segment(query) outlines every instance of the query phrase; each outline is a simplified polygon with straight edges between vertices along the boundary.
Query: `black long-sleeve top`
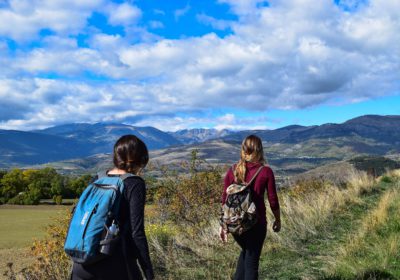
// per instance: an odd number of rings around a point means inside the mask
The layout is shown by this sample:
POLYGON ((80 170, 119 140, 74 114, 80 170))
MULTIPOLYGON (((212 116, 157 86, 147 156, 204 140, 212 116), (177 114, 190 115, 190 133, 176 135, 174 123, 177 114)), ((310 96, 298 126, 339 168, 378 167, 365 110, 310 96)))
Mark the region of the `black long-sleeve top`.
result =
POLYGON ((148 244, 144 228, 144 211, 146 196, 146 188, 145 183, 141 178, 135 177, 128 177, 124 182, 125 186, 120 208, 121 224, 125 224, 127 226, 126 235, 124 236, 127 246, 123 246, 128 256, 131 256, 137 258, 142 269, 146 276, 146 279, 152 279, 154 278, 152 265, 150 260, 148 244))
MULTIPOLYGON (((94 279, 110 279, 131 280, 142 279, 141 274, 137 266, 136 261, 137 260, 147 280, 153 279, 154 277, 152 265, 149 254, 149 249, 144 227, 144 210, 146 194, 146 188, 144 180, 138 177, 130 177, 124 180, 124 190, 120 207, 120 223, 123 229, 121 237, 121 245, 113 255, 93 264, 84 266, 80 264, 74 263, 72 277, 73 280, 94 279)), ((110 176, 119 176, 117 175, 107 175, 110 176)))

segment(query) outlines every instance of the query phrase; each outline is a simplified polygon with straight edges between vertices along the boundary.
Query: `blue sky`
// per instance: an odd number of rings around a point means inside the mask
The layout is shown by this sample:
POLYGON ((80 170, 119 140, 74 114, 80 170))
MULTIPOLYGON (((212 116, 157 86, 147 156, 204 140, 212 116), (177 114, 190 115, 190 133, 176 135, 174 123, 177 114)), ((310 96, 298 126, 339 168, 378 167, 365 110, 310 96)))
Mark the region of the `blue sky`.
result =
POLYGON ((276 128, 292 124, 310 125, 342 121, 365 114, 400 114, 400 14, 400 3, 396 0, 317 0, 206 0, 198 1, 168 0, 112 1, 102 0, 0 0, 0 128, 27 130, 74 122, 120 122, 140 126, 150 125, 165 130, 201 127, 239 129, 253 129, 276 128))

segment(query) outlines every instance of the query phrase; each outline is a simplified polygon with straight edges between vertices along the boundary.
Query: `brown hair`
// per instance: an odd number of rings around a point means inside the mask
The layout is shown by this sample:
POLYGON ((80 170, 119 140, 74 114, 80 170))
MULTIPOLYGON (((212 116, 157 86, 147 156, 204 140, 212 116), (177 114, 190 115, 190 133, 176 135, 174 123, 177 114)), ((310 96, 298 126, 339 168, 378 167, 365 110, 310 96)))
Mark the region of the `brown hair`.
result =
POLYGON ((144 142, 134 135, 124 135, 117 140, 114 146, 113 158, 113 162, 116 167, 129 173, 137 174, 148 164, 149 158, 148 150, 144 142))
POLYGON ((264 153, 262 144, 262 140, 258 137, 254 135, 249 135, 243 140, 241 149, 240 158, 239 162, 237 164, 235 170, 234 168, 234 173, 235 181, 239 183, 245 183, 246 166, 246 162, 258 162, 262 164, 266 163, 264 156, 264 153))

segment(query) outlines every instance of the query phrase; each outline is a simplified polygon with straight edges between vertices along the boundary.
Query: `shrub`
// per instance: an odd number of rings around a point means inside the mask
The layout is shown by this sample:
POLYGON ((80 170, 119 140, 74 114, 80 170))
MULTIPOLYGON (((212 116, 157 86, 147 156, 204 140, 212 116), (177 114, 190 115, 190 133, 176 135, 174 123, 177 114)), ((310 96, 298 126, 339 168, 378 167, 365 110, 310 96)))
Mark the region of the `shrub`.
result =
POLYGON ((177 231, 175 227, 173 225, 169 224, 147 224, 146 227, 146 234, 149 238, 150 239, 154 238, 161 242, 163 245, 167 246, 171 239, 176 235, 177 231))
POLYGON ((329 181, 325 180, 322 178, 298 178, 291 187, 288 192, 289 195, 294 197, 298 197, 298 198, 310 195, 310 193, 318 193, 322 191, 327 189, 331 184, 329 181))
POLYGON ((394 180, 390 177, 386 175, 385 175, 381 177, 381 182, 388 183, 392 183, 393 181, 394 180))
POLYGON ((24 205, 24 195, 25 194, 21 193, 17 195, 7 201, 8 204, 11 204, 24 205))
POLYGON ((57 195, 53 197, 53 201, 58 205, 61 205, 62 204, 62 200, 63 200, 61 195, 57 195))
POLYGON ((209 225, 210 217, 216 217, 219 213, 220 202, 222 190, 221 172, 220 168, 211 166, 201 167, 205 162, 198 159, 196 149, 192 153, 192 158, 189 163, 182 165, 186 170, 186 172, 182 172, 183 176, 173 173, 159 181, 159 183, 155 197, 158 206, 159 216, 166 220, 170 220, 181 226, 181 228, 189 232, 195 233, 209 225))

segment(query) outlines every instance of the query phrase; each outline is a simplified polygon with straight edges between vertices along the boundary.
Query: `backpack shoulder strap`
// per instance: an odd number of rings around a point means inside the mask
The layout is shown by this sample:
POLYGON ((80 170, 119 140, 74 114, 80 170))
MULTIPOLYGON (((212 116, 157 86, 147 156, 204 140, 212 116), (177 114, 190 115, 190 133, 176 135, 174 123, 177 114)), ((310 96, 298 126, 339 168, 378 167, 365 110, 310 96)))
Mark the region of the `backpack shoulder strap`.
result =
POLYGON ((260 167, 259 168, 255 174, 252 178, 246 185, 247 186, 251 185, 251 184, 255 179, 257 176, 261 171, 264 167, 264 165, 263 165, 260 167))
MULTIPOLYGON (((119 178, 123 181, 128 178, 131 177, 135 177, 143 179, 139 176, 131 173, 126 173, 119 176, 119 178)), ((108 177, 107 170, 104 170, 97 173, 97 178, 108 177)))
POLYGON ((235 171, 237 164, 236 163, 232 165, 230 169, 232 172, 234 179, 234 183, 236 183, 235 172, 235 171))

